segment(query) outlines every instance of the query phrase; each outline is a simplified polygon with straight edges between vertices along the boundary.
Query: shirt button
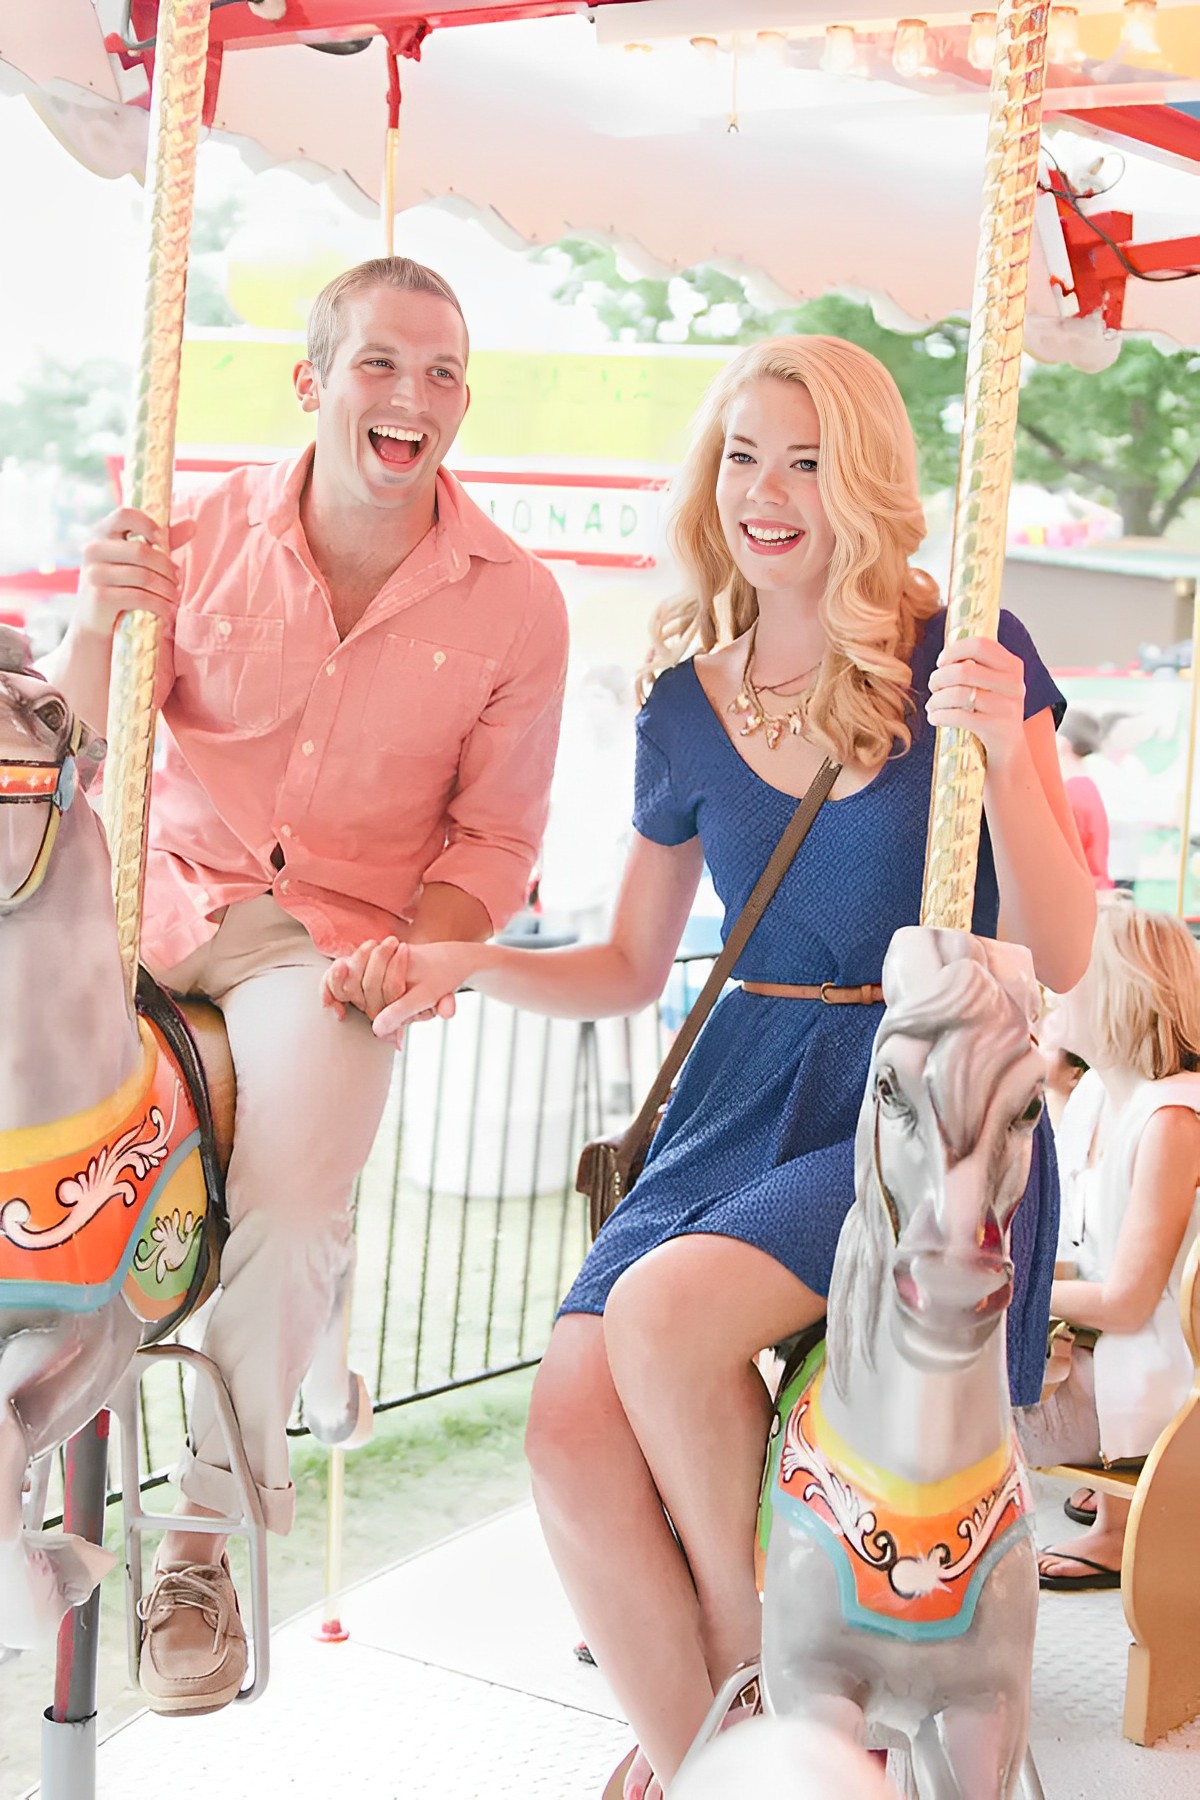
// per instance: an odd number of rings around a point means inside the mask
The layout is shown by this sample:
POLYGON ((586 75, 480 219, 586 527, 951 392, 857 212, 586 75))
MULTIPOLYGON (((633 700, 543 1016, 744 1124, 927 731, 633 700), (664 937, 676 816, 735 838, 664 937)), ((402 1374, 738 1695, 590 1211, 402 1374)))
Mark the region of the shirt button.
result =
POLYGON ((283 824, 280 829, 281 831, 281 835, 286 838, 291 838, 293 834, 292 827, 288 824, 283 824))
POLYGON ((285 878, 278 883, 279 889, 282 892, 288 892, 291 887, 291 881, 285 878))
POLYGON ((229 620, 225 619, 219 619, 217 626, 219 635, 226 637, 230 635, 231 631, 231 624, 229 620))
POLYGON ((335 666, 332 662, 325 666, 325 671, 328 676, 333 676, 335 673, 335 666))
POLYGON ((305 741, 301 746, 302 752, 306 757, 314 754, 315 746, 314 742, 310 739, 305 741))

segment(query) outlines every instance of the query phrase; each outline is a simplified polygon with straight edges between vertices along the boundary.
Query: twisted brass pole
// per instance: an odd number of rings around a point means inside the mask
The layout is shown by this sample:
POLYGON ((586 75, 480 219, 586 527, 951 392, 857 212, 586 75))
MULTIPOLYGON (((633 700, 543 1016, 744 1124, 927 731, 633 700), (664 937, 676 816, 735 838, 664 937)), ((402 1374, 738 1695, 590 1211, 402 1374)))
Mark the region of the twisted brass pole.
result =
MULTIPOLYGON (((163 0, 159 9, 146 184, 147 283, 132 446, 129 459, 128 504, 149 513, 165 529, 169 522, 188 250, 193 207, 195 158, 202 111, 210 11, 209 0, 163 0)), ((160 630, 156 614, 138 609, 122 616, 114 636, 107 730, 108 754, 104 785, 105 819, 112 861, 119 939, 131 997, 136 983, 155 721, 154 692, 160 630)))
MULTIPOLYGON (((996 43, 990 94, 982 221, 968 345, 964 422, 956 498, 946 640, 996 635, 1013 455, 1030 250, 1034 221, 1048 14, 1047 0, 1001 0, 996 19, 996 43)), ((937 736, 921 922, 969 931, 972 919, 985 770, 981 746, 971 731, 942 729, 937 736)))

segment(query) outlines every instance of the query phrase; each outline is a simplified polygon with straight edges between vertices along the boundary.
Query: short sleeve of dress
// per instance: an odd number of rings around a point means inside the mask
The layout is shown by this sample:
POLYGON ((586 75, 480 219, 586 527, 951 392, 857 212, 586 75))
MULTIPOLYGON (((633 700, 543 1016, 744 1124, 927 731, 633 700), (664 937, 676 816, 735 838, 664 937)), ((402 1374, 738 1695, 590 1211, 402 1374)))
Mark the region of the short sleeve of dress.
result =
POLYGON ((1012 653, 1020 656, 1024 665, 1025 693, 1024 717, 1028 720, 1047 708, 1051 710, 1056 728, 1060 725, 1067 707, 1067 702, 1040 656, 1026 628, 1014 614, 1002 609, 999 616, 998 641, 1012 653))
POLYGON ((669 721, 665 716, 668 697, 660 679, 636 721, 635 790, 633 824, 639 835, 665 846, 681 844, 697 836, 696 804, 678 793, 669 756, 658 741, 669 721))

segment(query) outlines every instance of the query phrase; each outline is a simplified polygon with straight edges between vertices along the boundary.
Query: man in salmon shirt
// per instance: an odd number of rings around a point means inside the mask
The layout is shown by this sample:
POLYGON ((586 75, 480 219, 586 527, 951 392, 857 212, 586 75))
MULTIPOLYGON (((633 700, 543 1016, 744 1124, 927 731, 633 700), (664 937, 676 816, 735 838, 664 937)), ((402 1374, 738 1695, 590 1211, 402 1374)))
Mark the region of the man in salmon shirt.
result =
MULTIPOLYGON (((520 907, 544 826, 561 709, 567 645, 564 603, 551 575, 485 517, 441 465, 467 412, 467 332, 457 299, 439 275, 403 258, 361 264, 326 287, 310 315, 308 353, 293 376, 301 408, 316 415, 316 446, 280 465, 241 468, 183 507, 167 534, 131 508, 111 514, 84 553, 78 611, 45 671, 92 726, 105 727, 112 629, 122 610, 149 606, 165 621, 158 691, 165 758, 154 785, 142 957, 169 989, 211 997, 225 1015, 238 1081, 237 1133, 227 1184, 231 1229, 204 1346, 229 1385, 269 1528, 286 1534, 294 1514, 285 1425, 316 1343, 352 1270, 351 1191, 380 1124, 393 1055, 352 1008, 341 1020, 320 1003, 323 971, 366 938, 486 940, 520 907)), ((209 1712, 235 1698, 246 1671, 246 1643, 222 1538, 187 1528, 186 1515, 162 1543, 146 1614, 141 1680, 156 1711, 209 1712)), ((180 1472, 183 1515, 237 1512, 236 1495, 207 1395, 197 1396, 180 1472)))

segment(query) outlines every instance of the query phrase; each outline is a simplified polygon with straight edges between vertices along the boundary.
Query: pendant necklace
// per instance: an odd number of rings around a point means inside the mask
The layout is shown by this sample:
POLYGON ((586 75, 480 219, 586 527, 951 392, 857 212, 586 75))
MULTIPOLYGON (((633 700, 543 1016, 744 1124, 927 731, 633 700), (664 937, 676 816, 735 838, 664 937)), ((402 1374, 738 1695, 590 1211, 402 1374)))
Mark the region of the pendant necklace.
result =
MULTIPOLYGON (((797 703, 782 714, 767 712, 752 676, 752 668, 756 642, 757 618, 750 631, 742 683, 728 710, 743 718, 739 735, 746 737, 761 729, 768 749, 775 750, 787 735, 802 736, 811 695, 811 687, 798 697, 797 703)), ((819 662, 799 675, 774 687, 763 687, 762 692, 775 693, 781 687, 788 687, 815 674, 821 666, 819 662)))

